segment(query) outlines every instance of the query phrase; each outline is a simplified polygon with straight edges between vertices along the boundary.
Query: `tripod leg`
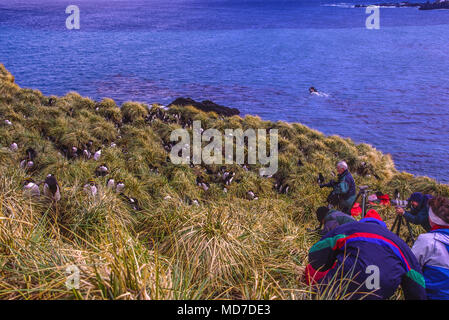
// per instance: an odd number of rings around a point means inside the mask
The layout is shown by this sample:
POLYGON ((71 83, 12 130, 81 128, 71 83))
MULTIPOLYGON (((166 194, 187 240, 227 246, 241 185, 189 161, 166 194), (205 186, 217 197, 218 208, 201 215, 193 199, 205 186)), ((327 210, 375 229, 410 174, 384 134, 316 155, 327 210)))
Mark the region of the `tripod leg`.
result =
POLYGON ((393 231, 398 223, 399 217, 400 216, 396 216, 395 220, 390 230, 391 232, 395 232, 393 231))
POLYGON ((365 218, 366 212, 366 194, 365 192, 362 196, 362 218, 365 218))
POLYGON ((405 219, 406 223, 409 233, 409 237, 412 242, 415 242, 413 231, 411 228, 410 223, 409 221, 405 219))
POLYGON ((397 228, 396 233, 399 237, 400 234, 400 231, 402 224, 403 217, 401 216, 400 215, 397 228))

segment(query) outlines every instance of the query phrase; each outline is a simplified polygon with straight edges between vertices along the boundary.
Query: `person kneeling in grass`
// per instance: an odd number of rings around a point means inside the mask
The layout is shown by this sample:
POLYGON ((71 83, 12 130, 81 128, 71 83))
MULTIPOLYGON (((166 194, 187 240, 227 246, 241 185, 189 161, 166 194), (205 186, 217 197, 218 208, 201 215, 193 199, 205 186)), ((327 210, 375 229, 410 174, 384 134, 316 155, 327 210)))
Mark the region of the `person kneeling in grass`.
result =
POLYGON ((310 267, 320 272, 311 278, 306 267, 306 279, 313 287, 315 294, 328 299, 389 299, 400 285, 404 293, 405 299, 420 300, 426 299, 425 282, 420 266, 414 254, 405 242, 396 235, 387 229, 386 225, 374 210, 370 210, 366 217, 358 222, 344 224, 329 232, 309 250, 310 267))
POLYGON ((324 235, 337 227, 346 223, 356 222, 356 220, 352 217, 343 212, 332 209, 322 206, 317 209, 316 214, 317 219, 320 224, 320 226, 324 225, 323 229, 320 232, 321 235, 324 235))
POLYGON ((431 226, 431 231, 420 235, 413 246, 412 250, 423 269, 423 273, 426 284, 426 290, 428 299, 437 300, 449 300, 449 199, 442 197, 437 197, 429 200, 429 222, 431 226))

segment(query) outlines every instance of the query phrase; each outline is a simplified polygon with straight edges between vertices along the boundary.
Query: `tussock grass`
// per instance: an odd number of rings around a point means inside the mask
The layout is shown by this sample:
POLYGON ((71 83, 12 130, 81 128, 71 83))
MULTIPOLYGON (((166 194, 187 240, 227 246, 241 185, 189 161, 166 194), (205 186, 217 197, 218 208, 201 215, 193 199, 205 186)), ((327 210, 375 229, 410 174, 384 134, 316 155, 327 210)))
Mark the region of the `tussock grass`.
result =
MULTIPOLYGON (((305 231, 316 226, 314 210, 325 202, 328 190, 321 189, 315 184, 318 173, 323 172, 327 179, 335 178, 334 165, 339 160, 346 159, 358 184, 369 184, 373 190, 391 193, 397 188, 404 195, 416 191, 449 196, 449 187, 426 177, 417 177, 397 171, 390 156, 383 154, 366 144, 355 145, 352 141, 335 136, 326 136, 301 124, 265 121, 253 116, 225 118, 213 113, 204 113, 192 107, 172 107, 168 110, 135 102, 128 102, 119 107, 111 98, 96 102, 72 92, 62 97, 47 97, 37 90, 21 89, 14 82, 14 77, 0 64, 0 299, 347 299, 347 295, 332 290, 333 286, 314 294, 300 281, 307 262, 308 249, 318 240, 318 236, 305 231), (223 191, 224 184, 216 175, 221 165, 191 167, 171 164, 164 146, 173 130, 182 127, 178 119, 201 120, 203 128, 279 129, 279 170, 272 178, 259 177, 258 165, 250 165, 248 172, 238 165, 224 166, 236 173, 234 181, 223 191), (41 183, 50 172, 55 175, 61 187, 62 200, 55 204, 42 197, 34 198, 23 193, 22 184, 27 177, 41 183), (64 150, 74 147, 83 148, 91 140, 93 152, 101 148, 102 154, 99 160, 66 157, 64 150), (80 271, 80 289, 68 289, 66 268, 74 264, 80 271), (29 170, 21 169, 20 162, 30 146, 37 151, 34 167, 29 170), (108 177, 126 183, 122 195, 106 187, 108 177), (82 189, 91 178, 99 190, 94 197, 82 189), (108 166, 109 175, 96 177, 95 170, 102 162, 108 166), (203 175, 211 187, 206 191, 196 185, 196 177, 203 175), (279 194, 274 186, 279 183, 290 186, 288 194, 279 194), (148 121, 147 116, 158 112, 167 114, 166 120, 156 119, 148 121), (257 194, 258 200, 249 200, 247 194, 250 190, 257 194), (138 200, 138 208, 134 208, 126 197, 138 200), (11 151, 9 147, 15 141, 19 150, 11 151)), ((389 225, 394 222, 394 208, 379 208, 379 212, 389 225)), ((341 287, 342 278, 334 281, 334 287, 341 287)))

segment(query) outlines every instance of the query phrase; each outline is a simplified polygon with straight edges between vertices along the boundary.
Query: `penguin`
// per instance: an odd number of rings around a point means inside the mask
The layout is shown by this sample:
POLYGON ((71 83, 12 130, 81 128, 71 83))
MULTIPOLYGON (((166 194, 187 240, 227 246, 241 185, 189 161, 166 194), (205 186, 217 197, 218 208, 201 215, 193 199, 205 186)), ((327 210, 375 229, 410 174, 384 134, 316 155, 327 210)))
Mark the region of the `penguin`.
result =
POLYGON ((127 196, 122 193, 121 196, 125 198, 131 206, 133 210, 138 211, 142 209, 139 207, 137 199, 133 198, 127 196))
POLYGON ((34 162, 32 161, 27 161, 27 159, 25 159, 20 162, 20 167, 26 170, 27 170, 31 169, 34 165, 34 162))
POLYGON ((90 152, 86 149, 83 150, 83 155, 85 159, 90 159, 92 155, 91 156, 91 152, 90 152))
POLYGON ((30 147, 31 148, 28 148, 25 152, 28 160, 32 161, 36 158, 37 154, 37 153, 34 149, 30 147))
POLYGON ((101 149, 100 149, 94 153, 93 159, 96 161, 98 161, 100 159, 101 155, 101 149))
POLYGON ((225 193, 227 193, 227 188, 225 186, 223 189, 224 194, 225 193))
POLYGON ((312 87, 309 88, 309 93, 312 94, 318 94, 318 90, 316 88, 312 87))
POLYGON ((27 170, 33 168, 34 164, 34 160, 37 154, 35 150, 31 148, 28 148, 26 151, 26 156, 20 163, 20 167, 27 170))
POLYGON ((89 140, 86 145, 86 149, 89 149, 87 150, 92 151, 93 141, 94 140, 89 140))
POLYGON ((97 168, 95 172, 96 176, 102 176, 102 177, 106 176, 109 172, 107 166, 104 164, 101 165, 97 168))
POLYGON ((15 142, 10 145, 10 150, 14 152, 18 150, 18 147, 17 142, 16 144, 15 142))
POLYGON ((254 192, 250 190, 250 191, 247 192, 247 193, 249 200, 257 200, 258 198, 254 192))
POLYGON ((11 121, 6 119, 5 121, 4 119, 4 123, 9 126, 13 125, 12 124, 12 122, 11 121))
POLYGON ((24 182, 23 187, 24 193, 30 196, 35 197, 40 197, 40 190, 38 184, 37 184, 31 179, 26 179, 24 182))
POLYGON ((124 190, 125 186, 126 185, 122 182, 120 180, 117 184, 116 188, 116 192, 119 193, 120 193, 124 190))
POLYGON ((321 174, 323 173, 319 173, 317 181, 319 185, 320 183, 320 185, 323 184, 325 181, 325 179, 323 175, 321 174))
POLYGON ((154 173, 158 173, 158 168, 151 165, 149 165, 150 171, 154 173))
POLYGON ((110 177, 107 181, 107 188, 114 189, 115 187, 115 180, 111 178, 110 177))
POLYGON ((58 202, 61 198, 59 185, 56 179, 53 174, 48 174, 44 182, 43 190, 43 194, 54 202, 58 202))
POLYGON ((235 172, 233 172, 231 171, 224 180, 225 184, 226 185, 230 185, 235 176, 235 172))
POLYGON ((206 182, 205 182, 203 177, 197 177, 196 182, 198 186, 202 187, 204 191, 207 191, 209 189, 210 185, 206 182))
POLYGON ((90 181, 83 186, 83 190, 89 195, 91 196, 95 196, 96 195, 98 190, 96 185, 94 181, 95 180, 88 180, 90 181))
POLYGON ((188 197, 187 202, 190 206, 191 205, 199 206, 199 201, 197 199, 193 199, 193 200, 189 198, 188 197))
POLYGON ((78 155, 78 148, 74 146, 71 149, 70 158, 76 158, 78 155))

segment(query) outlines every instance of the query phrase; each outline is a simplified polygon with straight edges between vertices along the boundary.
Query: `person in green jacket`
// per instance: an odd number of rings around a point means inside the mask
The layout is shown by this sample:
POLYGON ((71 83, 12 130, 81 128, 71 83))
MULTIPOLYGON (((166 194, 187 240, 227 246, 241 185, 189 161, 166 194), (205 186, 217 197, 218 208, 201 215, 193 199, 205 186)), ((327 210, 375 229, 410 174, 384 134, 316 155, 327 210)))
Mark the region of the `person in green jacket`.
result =
POLYGON ((350 172, 349 172, 347 163, 344 161, 340 161, 337 165, 338 179, 336 182, 332 180, 327 184, 321 184, 320 187, 332 187, 333 189, 327 200, 331 203, 337 203, 341 211, 349 215, 353 204, 356 198, 356 185, 354 180, 350 172))

